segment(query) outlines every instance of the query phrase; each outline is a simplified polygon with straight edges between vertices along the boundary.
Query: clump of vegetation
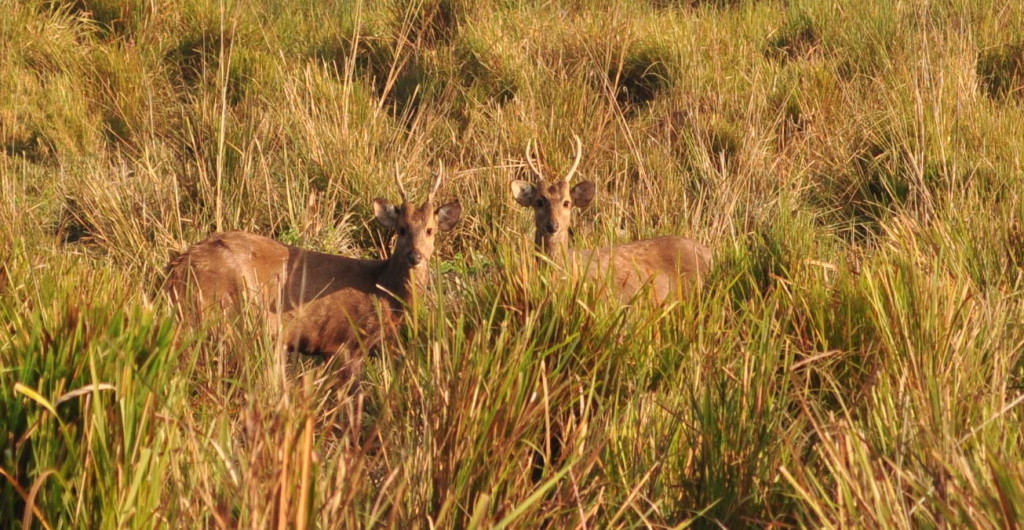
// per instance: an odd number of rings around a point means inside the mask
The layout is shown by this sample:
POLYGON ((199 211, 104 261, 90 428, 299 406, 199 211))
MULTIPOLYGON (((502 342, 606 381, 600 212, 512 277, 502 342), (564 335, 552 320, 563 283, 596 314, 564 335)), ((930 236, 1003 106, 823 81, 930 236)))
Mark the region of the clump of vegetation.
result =
POLYGON ((804 106, 801 101, 800 90, 795 86, 786 83, 781 85, 769 95, 769 104, 776 116, 778 121, 779 142, 780 148, 785 148, 796 137, 805 131, 808 126, 809 118, 804 106))
POLYGON ((743 246, 726 260, 728 268, 737 268, 743 272, 733 285, 733 295, 742 301, 754 296, 763 296, 771 290, 799 278, 806 267, 805 256, 813 255, 821 244, 813 238, 813 230, 807 230, 816 222, 809 215, 794 208, 788 202, 775 207, 762 208, 756 211, 756 228, 749 233, 743 246))
POLYGON ((317 47, 312 53, 312 57, 330 64, 335 73, 342 74, 346 72, 350 61, 358 72, 368 76, 371 80, 386 79, 394 60, 394 52, 393 45, 387 37, 368 31, 362 34, 357 34, 352 28, 341 35, 333 38, 317 47))
POLYGON ((35 163, 40 163, 52 157, 54 147, 51 141, 42 136, 39 131, 32 131, 22 130, 20 131, 5 131, 5 135, 2 141, 4 151, 9 157, 24 158, 35 163))
POLYGON ((182 86, 193 93, 200 83, 208 83, 214 86, 219 82, 225 83, 229 102, 234 105, 238 104, 244 96, 246 89, 253 80, 251 62, 244 49, 237 49, 236 35, 228 29, 224 30, 214 27, 192 28, 165 56, 165 60, 178 74, 178 79, 182 86), (218 81, 215 74, 220 71, 222 61, 229 66, 223 81, 218 81))
POLYGON ((859 238, 870 238, 877 235, 888 218, 897 210, 910 204, 912 191, 910 183, 897 153, 892 151, 892 146, 866 140, 854 151, 851 167, 834 173, 818 175, 819 180, 829 192, 825 195, 835 201, 829 206, 835 209, 838 219, 859 238))
POLYGON ((398 17, 401 17, 403 26, 408 28, 408 39, 423 46, 431 48, 451 43, 459 33, 462 26, 468 21, 475 3, 470 0, 427 0, 414 6, 407 6, 401 3, 396 6, 398 17))
POLYGON ((478 38, 463 39, 455 48, 454 52, 456 57, 458 70, 462 84, 471 90, 479 92, 484 100, 492 100, 504 105, 514 98, 519 88, 520 83, 511 67, 503 62, 501 58, 494 53, 489 51, 487 43, 478 38))
POLYGON ((769 37, 765 52, 768 57, 780 60, 791 60, 812 55, 820 46, 820 38, 812 20, 807 14, 802 13, 788 19, 785 25, 769 37))
POLYGON ((121 36, 130 37, 138 31, 149 15, 152 7, 149 2, 138 0, 123 1, 101 0, 49 0, 44 3, 48 8, 77 15, 91 21, 102 36, 109 38, 121 36))
POLYGON ((671 87, 672 79, 671 59, 667 49, 662 45, 638 45, 628 51, 620 63, 614 64, 607 73, 608 82, 614 91, 616 101, 627 114, 631 114, 651 103, 659 93, 671 87))
POLYGON ((987 96, 994 99, 1024 99, 1024 42, 999 46, 979 53, 976 70, 979 80, 980 87, 987 96))
POLYGON ((653 5, 660 8, 682 7, 693 8, 700 8, 723 9, 736 8, 759 0, 651 0, 653 5))
POLYGON ((406 42, 410 36, 401 32, 400 28, 393 28, 394 33, 370 32, 361 35, 354 32, 345 33, 338 41, 333 41, 317 49, 313 55, 319 59, 328 61, 336 73, 345 75, 351 63, 357 76, 372 87, 378 98, 385 102, 392 115, 410 118, 414 117, 421 103, 437 96, 442 89, 439 73, 429 54, 421 53, 420 49, 406 42))
POLYGON ((62 208, 62 214, 57 224, 53 228, 54 235, 65 243, 76 243, 92 237, 95 229, 89 225, 86 214, 79 203, 75 198, 68 198, 65 202, 62 208))
POLYGON ((735 169, 742 149, 744 140, 741 132, 722 116, 716 116, 709 119, 697 112, 683 111, 673 111, 660 123, 659 132, 665 136, 675 155, 686 168, 699 172, 704 168, 720 172, 735 169))
POLYGON ((911 197, 911 186, 898 164, 900 155, 893 146, 874 141, 868 141, 863 147, 858 149, 854 164, 858 184, 856 198, 853 202, 866 212, 873 212, 875 218, 879 212, 889 211, 896 207, 906 205, 911 197))

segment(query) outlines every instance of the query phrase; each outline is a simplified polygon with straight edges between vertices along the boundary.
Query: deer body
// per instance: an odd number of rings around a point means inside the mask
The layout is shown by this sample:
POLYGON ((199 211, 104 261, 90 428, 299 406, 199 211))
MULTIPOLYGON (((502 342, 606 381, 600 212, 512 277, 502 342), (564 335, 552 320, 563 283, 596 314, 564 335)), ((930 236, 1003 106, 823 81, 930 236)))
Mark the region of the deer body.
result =
POLYGON ((528 165, 539 182, 535 183, 519 180, 512 181, 512 195, 521 206, 533 208, 536 227, 535 241, 539 249, 555 262, 564 264, 573 272, 596 282, 606 281, 622 301, 627 302, 633 299, 648 284, 654 301, 660 303, 672 297, 682 296, 688 290, 701 284, 710 267, 712 255, 710 249, 694 240, 677 236, 665 236, 592 250, 569 250, 568 239, 573 207, 582 209, 588 207, 595 193, 595 184, 590 181, 583 181, 570 188, 570 180, 580 162, 583 147, 576 137, 577 152, 573 167, 563 179, 545 183, 542 171, 534 164, 529 143, 526 154, 528 165))
POLYGON ((314 354, 333 353, 346 346, 354 347, 398 323, 408 289, 407 285, 408 273, 390 265, 388 260, 362 260, 310 251, 283 244, 268 238, 245 232, 229 232, 215 235, 194 246, 171 263, 169 287, 175 300, 184 300, 189 281, 194 281, 200 312, 241 309, 241 304, 252 303, 263 310, 272 329, 281 329, 287 350, 314 354))
POLYGON ((434 210, 431 197, 419 208, 407 201, 403 189, 403 204, 395 206, 382 199, 373 201, 378 221, 398 232, 394 253, 386 260, 359 259, 307 250, 283 244, 269 238, 245 232, 229 232, 214 235, 194 246, 170 262, 166 287, 175 303, 192 302, 199 317, 210 311, 235 311, 251 304, 262 311, 273 329, 280 330, 282 341, 288 351, 332 355, 343 349, 368 350, 397 328, 417 284, 425 280, 436 231, 450 231, 461 214, 461 206, 455 201, 434 210))
POLYGON ((661 303, 670 298, 681 296, 688 290, 696 287, 707 273, 711 262, 711 250, 691 239, 675 236, 663 236, 655 238, 590 250, 575 250, 568 253, 572 269, 600 285, 602 281, 608 281, 615 294, 623 301, 631 301, 649 284, 651 296, 655 302, 661 303))

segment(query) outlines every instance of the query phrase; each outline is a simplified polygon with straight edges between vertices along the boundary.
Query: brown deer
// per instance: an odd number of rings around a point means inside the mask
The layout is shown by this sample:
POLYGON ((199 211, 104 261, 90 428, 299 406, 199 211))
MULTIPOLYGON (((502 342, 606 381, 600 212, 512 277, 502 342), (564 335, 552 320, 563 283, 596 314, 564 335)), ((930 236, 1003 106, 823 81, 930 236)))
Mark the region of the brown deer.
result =
POLYGON ((567 263, 572 270, 583 273, 588 278, 599 281, 607 279, 621 300, 629 302, 648 284, 654 301, 660 303, 669 298, 683 295, 685 290, 701 284, 711 265, 711 249, 693 240, 677 236, 665 236, 592 250, 570 250, 568 246, 573 207, 582 209, 589 206, 595 193, 595 184, 591 181, 584 181, 570 187, 571 178, 575 175, 582 157, 582 142, 575 135, 576 153, 572 167, 563 178, 546 182, 543 173, 535 163, 532 151, 532 141, 527 143, 526 152, 527 165, 537 181, 514 180, 511 184, 512 195, 518 204, 533 209, 536 227, 535 242, 539 250, 557 263, 567 263))
POLYGON ((425 202, 418 208, 409 200, 398 174, 395 178, 402 198, 401 204, 395 205, 380 197, 373 200, 374 213, 381 224, 397 233, 394 249, 388 259, 360 259, 317 252, 290 246, 262 236, 239 231, 216 234, 195 245, 169 263, 166 287, 174 303, 193 302, 199 315, 212 309, 216 311, 237 310, 248 304, 254 304, 265 313, 272 327, 280 330, 283 343, 288 351, 332 355, 343 349, 366 352, 397 327, 418 283, 425 282, 428 264, 438 232, 451 230, 460 218, 462 208, 457 200, 434 208, 434 195, 442 182, 439 174, 425 202))

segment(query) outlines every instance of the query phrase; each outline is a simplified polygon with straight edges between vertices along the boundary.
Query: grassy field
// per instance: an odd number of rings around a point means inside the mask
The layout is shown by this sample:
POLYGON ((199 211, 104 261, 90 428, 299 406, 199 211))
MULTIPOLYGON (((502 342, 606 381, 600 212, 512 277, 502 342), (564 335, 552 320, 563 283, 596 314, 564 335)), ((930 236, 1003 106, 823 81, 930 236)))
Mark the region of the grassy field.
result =
POLYGON ((837 527, 1008 527, 1024 519, 1024 5, 1003 0, 862 1, 790 0, 352 1, 0 0, 0 526, 13 528, 388 527, 410 528, 837 527), (379 257, 391 237, 372 222, 372 198, 398 196, 391 175, 401 169, 413 194, 422 197, 438 162, 449 168, 439 199, 461 199, 464 219, 436 245, 434 282, 397 339, 369 362, 361 392, 351 395, 332 364, 284 356, 260 324, 249 320, 194 329, 180 325, 160 288, 167 260, 214 231, 242 228, 309 248, 360 257, 379 257), (591 247, 666 234, 690 236, 715 249, 715 269, 698 297, 669 307, 619 307, 533 265, 531 215, 513 203, 508 182, 519 175, 527 140, 537 139, 553 172, 571 165, 574 133, 584 141, 580 175, 598 184, 594 205, 576 218, 575 246, 591 247), (559 432, 565 448, 552 456, 551 442, 559 432))

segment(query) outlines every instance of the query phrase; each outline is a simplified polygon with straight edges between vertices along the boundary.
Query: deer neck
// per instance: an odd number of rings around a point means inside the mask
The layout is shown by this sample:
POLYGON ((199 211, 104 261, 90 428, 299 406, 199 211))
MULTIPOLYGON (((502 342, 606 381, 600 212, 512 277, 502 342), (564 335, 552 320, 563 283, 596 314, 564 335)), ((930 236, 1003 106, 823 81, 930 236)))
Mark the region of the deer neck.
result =
POLYGON ((538 233, 535 239, 536 244, 543 254, 553 261, 558 262, 564 261, 570 252, 568 242, 568 234, 564 232, 550 238, 544 238, 538 233))
POLYGON ((426 280, 426 268, 424 264, 419 267, 413 268, 403 259, 399 259, 393 255, 387 261, 381 275, 378 280, 378 289, 382 291, 383 296, 390 301, 392 309, 400 311, 410 302, 415 293, 416 284, 421 283, 426 280))

